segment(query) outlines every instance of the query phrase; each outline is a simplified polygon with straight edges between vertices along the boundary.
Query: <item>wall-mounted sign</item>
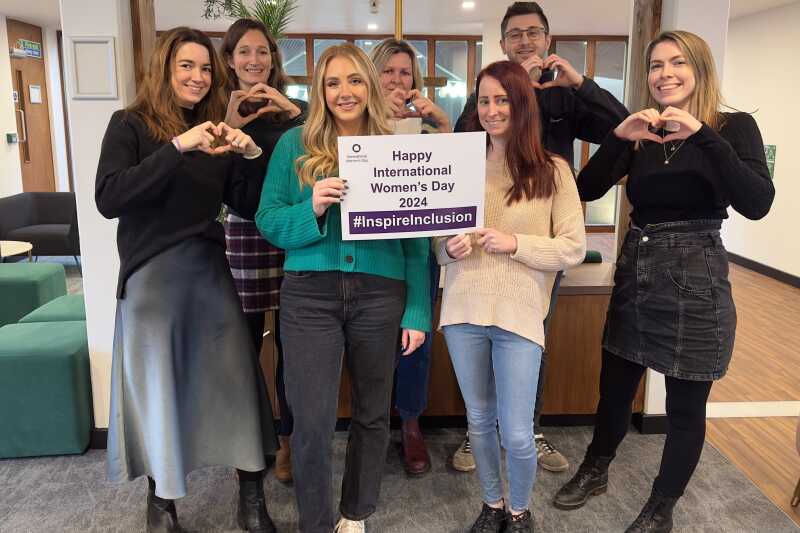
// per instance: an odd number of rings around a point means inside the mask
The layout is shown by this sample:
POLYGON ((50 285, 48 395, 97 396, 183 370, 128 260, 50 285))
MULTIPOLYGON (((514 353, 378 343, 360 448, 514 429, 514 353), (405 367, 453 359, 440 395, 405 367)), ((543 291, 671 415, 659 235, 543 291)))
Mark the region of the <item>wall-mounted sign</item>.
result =
POLYGON ((41 89, 41 85, 29 85, 29 100, 31 104, 41 104, 42 102, 41 89))
POLYGON ((41 43, 36 42, 24 39, 18 39, 17 42, 16 47, 25 51, 25 56, 40 59, 42 58, 42 50, 41 43))
POLYGON ((12 90, 12 99, 14 103, 18 103, 19 101, 19 95, 18 91, 14 90, 12 90))
POLYGON ((776 152, 776 145, 765 145, 764 147, 767 164, 771 178, 775 179, 774 178, 774 172, 776 152))

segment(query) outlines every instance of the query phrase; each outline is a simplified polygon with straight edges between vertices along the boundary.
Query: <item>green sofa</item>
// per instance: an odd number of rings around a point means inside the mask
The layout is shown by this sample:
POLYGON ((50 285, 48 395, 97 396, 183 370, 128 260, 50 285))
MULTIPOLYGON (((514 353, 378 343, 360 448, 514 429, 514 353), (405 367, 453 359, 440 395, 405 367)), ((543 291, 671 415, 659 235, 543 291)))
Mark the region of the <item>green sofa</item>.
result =
POLYGON ((0 326, 17 322, 21 318, 49 301, 66 294, 66 278, 63 265, 57 264, 20 262, 22 263, 6 263, 0 264, 0 326))

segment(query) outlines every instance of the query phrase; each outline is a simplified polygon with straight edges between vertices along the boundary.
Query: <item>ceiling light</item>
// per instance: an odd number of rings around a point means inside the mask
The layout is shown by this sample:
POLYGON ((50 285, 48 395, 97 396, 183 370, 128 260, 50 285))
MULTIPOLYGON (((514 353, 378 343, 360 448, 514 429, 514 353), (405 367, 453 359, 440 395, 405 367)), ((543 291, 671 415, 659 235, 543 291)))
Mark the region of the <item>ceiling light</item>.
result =
POLYGON ((367 27, 369 31, 370 30, 373 31, 378 29, 378 25, 375 23, 369 23, 367 27))
POLYGON ((475 6, 475 2, 468 0, 464 0, 461 5, 462 9, 468 10, 472 10, 475 6))
POLYGON ((373 41, 364 41, 364 45, 367 46, 371 46, 373 45, 373 41))

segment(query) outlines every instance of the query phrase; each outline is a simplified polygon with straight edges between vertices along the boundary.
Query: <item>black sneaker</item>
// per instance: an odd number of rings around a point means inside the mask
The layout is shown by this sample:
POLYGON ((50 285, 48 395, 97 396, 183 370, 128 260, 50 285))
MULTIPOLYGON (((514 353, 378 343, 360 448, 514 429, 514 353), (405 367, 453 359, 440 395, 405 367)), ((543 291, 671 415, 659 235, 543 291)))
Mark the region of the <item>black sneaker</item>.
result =
POLYGON ((484 503, 480 514, 470 529, 468 533, 503 533, 506 522, 506 514, 504 508, 493 508, 484 503))
POLYGON ((506 518, 506 528, 504 529, 504 533, 534 533, 534 527, 533 518, 530 510, 527 510, 517 515, 513 515, 509 512, 506 518))

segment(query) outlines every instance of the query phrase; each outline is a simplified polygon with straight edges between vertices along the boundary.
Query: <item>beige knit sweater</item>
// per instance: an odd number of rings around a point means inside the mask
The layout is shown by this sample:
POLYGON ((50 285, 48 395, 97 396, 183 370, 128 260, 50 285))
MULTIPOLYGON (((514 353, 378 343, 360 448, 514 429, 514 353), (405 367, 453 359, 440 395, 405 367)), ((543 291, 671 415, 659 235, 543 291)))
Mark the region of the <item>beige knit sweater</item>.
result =
POLYGON ((574 178, 566 163, 556 157, 556 192, 551 198, 518 201, 510 206, 506 205, 506 193, 513 183, 504 162, 486 162, 485 227, 516 235, 518 246, 514 254, 488 254, 476 243, 476 236, 472 235, 472 253, 465 258, 456 262, 447 253, 445 247, 448 237, 436 237, 433 244, 439 264, 446 265, 444 293, 439 326, 465 323, 487 326, 496 326, 519 335, 544 347, 543 321, 548 309, 555 273, 580 264, 585 256, 586 244, 583 213, 574 178))

